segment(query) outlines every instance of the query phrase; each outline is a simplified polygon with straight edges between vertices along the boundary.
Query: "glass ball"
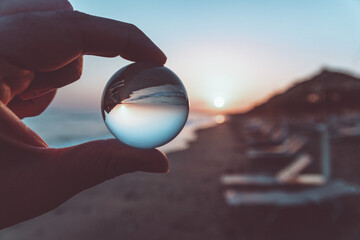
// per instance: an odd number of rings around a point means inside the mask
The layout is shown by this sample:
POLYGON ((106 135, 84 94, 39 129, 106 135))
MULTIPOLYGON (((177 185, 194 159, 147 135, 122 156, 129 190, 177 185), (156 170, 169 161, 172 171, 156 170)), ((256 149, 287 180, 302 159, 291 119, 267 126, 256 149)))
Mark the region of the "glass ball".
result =
POLYGON ((163 66, 150 63, 134 63, 124 67, 114 74, 107 84, 103 92, 101 108, 104 121, 107 127, 110 131, 117 139, 126 144, 133 147, 146 149, 158 147, 167 143, 177 136, 184 126, 187 120, 189 111, 189 103, 186 91, 180 79, 169 69, 163 66))

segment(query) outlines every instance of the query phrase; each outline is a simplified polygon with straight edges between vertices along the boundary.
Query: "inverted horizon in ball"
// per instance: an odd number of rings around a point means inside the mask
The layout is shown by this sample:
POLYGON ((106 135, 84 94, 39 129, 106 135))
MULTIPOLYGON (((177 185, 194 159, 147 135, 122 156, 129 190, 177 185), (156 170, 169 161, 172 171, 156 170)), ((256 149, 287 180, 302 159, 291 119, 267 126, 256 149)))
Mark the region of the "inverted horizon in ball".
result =
POLYGON ((186 123, 189 111, 189 103, 186 91, 180 79, 169 69, 160 65, 149 63, 135 63, 126 66, 121 69, 112 76, 106 86, 103 93, 101 108, 104 121, 107 127, 116 138, 127 145, 138 148, 153 148, 161 146, 169 142, 178 135, 186 123))

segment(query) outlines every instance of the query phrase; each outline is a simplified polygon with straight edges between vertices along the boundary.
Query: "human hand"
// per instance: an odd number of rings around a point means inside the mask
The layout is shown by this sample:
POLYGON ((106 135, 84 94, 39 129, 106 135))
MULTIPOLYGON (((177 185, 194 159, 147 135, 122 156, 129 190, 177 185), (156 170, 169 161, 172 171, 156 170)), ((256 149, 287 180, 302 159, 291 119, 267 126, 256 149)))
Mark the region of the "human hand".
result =
POLYGON ((0 4, 0 61, 0 199, 0 229, 40 215, 55 208, 79 192, 121 174, 137 171, 158 172, 168 172, 168 163, 165 155, 155 149, 145 150, 134 149, 124 145, 116 140, 102 140, 62 149, 52 149, 35 133, 26 126, 19 118, 38 115, 48 106, 56 93, 56 89, 77 80, 81 76, 82 62, 82 55, 88 54, 109 57, 119 56, 134 61, 149 61, 164 64, 167 57, 142 32, 132 25, 107 19, 96 17, 73 11, 71 5, 65 0, 50 1, 40 0, 2 0, 0 4))
POLYGON ((2 74, 0 82, 0 99, 21 118, 28 116, 38 115, 48 106, 55 94, 56 89, 80 79, 82 68, 82 55, 88 54, 109 57, 120 56, 131 61, 150 61, 162 64, 167 60, 162 52, 149 38, 133 25, 112 20, 92 16, 71 10, 71 6, 66 0, 34 0, 30 1, 22 0, 2 0, 0 4, 0 58, 0 74, 2 74), (63 10, 40 12, 33 11, 43 11, 47 9, 53 10, 54 8, 63 10), (2 76, 7 72, 12 76, 2 76))

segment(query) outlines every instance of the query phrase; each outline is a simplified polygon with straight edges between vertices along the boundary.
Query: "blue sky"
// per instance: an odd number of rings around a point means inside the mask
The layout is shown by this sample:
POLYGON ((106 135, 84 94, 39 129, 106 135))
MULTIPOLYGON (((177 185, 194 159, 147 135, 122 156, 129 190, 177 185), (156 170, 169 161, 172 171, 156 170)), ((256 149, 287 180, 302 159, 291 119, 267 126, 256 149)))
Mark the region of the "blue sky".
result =
MULTIPOLYGON (((183 81, 188 90, 192 104, 196 108, 211 108, 212 100, 219 95, 224 98, 228 109, 244 109, 275 91, 284 88, 294 81, 314 73, 324 66, 328 66, 360 73, 360 0, 324 0, 280 1, 254 0, 232 1, 228 0, 172 1, 157 0, 149 1, 124 1, 70 0, 75 9, 91 14, 115 19, 135 24, 147 34, 168 56, 167 66, 176 72, 183 81)), ((55 106, 65 106, 95 108, 99 107, 102 90, 110 76, 128 62, 120 59, 103 59, 95 57, 86 57, 83 77, 79 82, 60 91, 54 102, 55 106)))

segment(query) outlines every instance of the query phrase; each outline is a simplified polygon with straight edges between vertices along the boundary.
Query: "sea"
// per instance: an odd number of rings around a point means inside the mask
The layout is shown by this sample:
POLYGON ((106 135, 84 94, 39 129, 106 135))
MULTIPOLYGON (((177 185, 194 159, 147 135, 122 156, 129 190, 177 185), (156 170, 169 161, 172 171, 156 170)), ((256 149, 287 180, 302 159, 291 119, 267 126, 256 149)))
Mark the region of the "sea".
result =
MULTIPOLYGON (((60 148, 67 147, 95 140, 114 138, 107 128, 104 122, 100 111, 86 110, 82 110, 50 108, 40 115, 36 117, 26 118, 22 121, 43 138, 51 148, 60 148)), ((218 125, 217 121, 218 115, 205 114, 200 112, 190 111, 188 120, 185 126, 178 136, 170 142, 158 148, 164 152, 168 153, 187 149, 189 144, 197 139, 196 131, 200 129, 208 128, 218 125)))

